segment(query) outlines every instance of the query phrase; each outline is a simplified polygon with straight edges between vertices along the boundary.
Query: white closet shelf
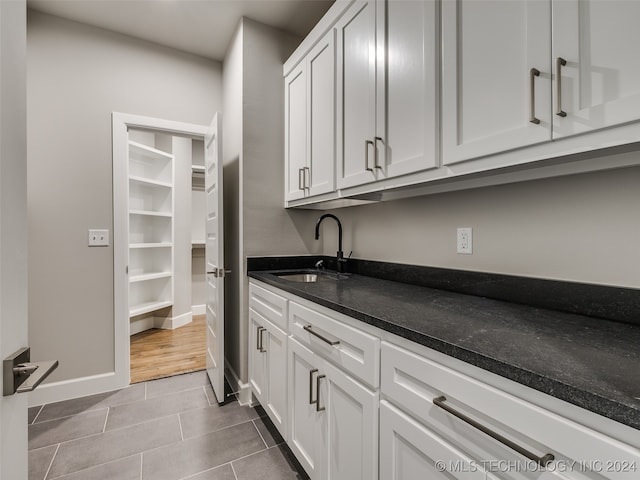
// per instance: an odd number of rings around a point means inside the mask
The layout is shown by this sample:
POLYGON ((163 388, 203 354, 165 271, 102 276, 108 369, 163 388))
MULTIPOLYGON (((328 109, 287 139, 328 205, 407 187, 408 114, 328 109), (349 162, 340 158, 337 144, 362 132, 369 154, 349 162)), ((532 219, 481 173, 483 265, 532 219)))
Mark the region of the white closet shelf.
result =
POLYGON ((155 211, 139 210, 130 210, 129 213, 131 215, 140 215, 147 216, 164 217, 171 218, 172 214, 169 212, 159 212, 155 211))
POLYGON ((158 158, 169 159, 173 159, 173 155, 171 154, 143 144, 133 141, 129 140, 130 151, 135 153, 139 153, 144 155, 153 157, 158 158))
POLYGON ((129 178, 130 181, 139 183, 168 188, 172 188, 172 183, 160 181, 149 178, 134 175, 130 175, 129 178))
POLYGON ((149 313, 156 310, 167 307, 172 306, 173 302, 171 301, 158 301, 154 302, 147 302, 136 305, 130 307, 129 312, 129 316, 131 317, 144 314, 149 313))
POLYGON ((165 248, 172 247, 173 244, 169 242, 164 242, 160 243, 133 243, 129 244, 129 248, 131 249, 148 248, 165 248))
POLYGON ((205 167, 200 165, 192 165, 192 171, 195 172, 199 172, 204 173, 205 171, 205 167))
POLYGON ((158 279, 165 278, 170 278, 173 274, 170 272, 156 272, 154 273, 150 273, 131 276, 129 281, 132 283, 158 279))

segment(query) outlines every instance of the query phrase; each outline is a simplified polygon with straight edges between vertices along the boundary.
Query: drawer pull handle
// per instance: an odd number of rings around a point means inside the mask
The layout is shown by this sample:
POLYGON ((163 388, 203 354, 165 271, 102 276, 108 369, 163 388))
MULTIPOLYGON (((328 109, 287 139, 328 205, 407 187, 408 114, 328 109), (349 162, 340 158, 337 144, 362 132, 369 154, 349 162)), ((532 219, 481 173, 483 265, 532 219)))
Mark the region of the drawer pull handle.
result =
POLYGON ((264 353, 267 351, 264 347, 263 341, 264 341, 263 335, 262 335, 266 330, 266 328, 260 327, 259 332, 258 330, 259 342, 259 351, 263 353, 264 353))
POLYGON ((501 435, 493 431, 464 414, 445 404, 446 398, 445 396, 440 396, 433 399, 433 403, 451 414, 498 441, 508 447, 540 465, 540 466, 544 467, 555 458, 553 454, 548 453, 540 457, 522 447, 501 435))
POLYGON ((316 397, 317 395, 316 402, 316 412, 320 412, 325 410, 325 407, 320 407, 320 380, 327 377, 324 374, 322 375, 318 375, 316 378, 316 397))
POLYGON ((311 369, 309 373, 309 403, 310 405, 317 404, 318 400, 319 399, 314 400, 313 397, 313 374, 318 372, 318 369, 311 369))
POLYGON ((316 332, 312 330, 312 325, 308 325, 303 327, 304 330, 315 336, 330 345, 333 346, 340 344, 340 340, 331 340, 316 332))

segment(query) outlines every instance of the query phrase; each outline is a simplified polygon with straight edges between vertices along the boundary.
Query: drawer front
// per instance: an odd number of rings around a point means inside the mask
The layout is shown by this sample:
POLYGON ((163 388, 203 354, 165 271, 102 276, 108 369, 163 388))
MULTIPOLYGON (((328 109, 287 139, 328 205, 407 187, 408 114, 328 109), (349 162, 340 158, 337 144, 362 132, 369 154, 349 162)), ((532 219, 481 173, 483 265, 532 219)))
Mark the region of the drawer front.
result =
MULTIPOLYGON (((443 436, 452 444, 465 446, 466 451, 476 451, 475 460, 505 458, 504 444, 433 403, 434 398, 445 396, 444 404, 450 407, 539 457, 551 453, 556 459, 550 463, 546 476, 553 470, 555 478, 584 478, 582 472, 587 471, 590 478, 596 473, 604 478, 629 480, 637 478, 640 473, 640 450, 636 448, 613 439, 442 365, 432 360, 383 341, 381 353, 381 394, 443 436)), ((519 465, 528 465, 526 458, 510 449, 509 453, 519 465)))
POLYGON ((287 299, 254 283, 250 283, 249 288, 249 306, 268 320, 281 329, 286 332, 287 330, 287 299))
POLYGON ((333 318, 298 304, 292 301, 289 305, 289 327, 290 333, 311 350, 328 359, 348 373, 363 381, 374 388, 379 386, 379 339, 343 323, 338 320, 339 316, 333 318))

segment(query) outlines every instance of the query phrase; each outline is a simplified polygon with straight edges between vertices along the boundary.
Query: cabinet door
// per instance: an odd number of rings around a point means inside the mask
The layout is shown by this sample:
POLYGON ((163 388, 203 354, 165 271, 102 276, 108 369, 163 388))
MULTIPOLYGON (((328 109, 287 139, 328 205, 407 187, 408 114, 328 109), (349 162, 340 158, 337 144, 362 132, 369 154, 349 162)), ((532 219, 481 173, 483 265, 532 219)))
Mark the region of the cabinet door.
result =
POLYGON ((638 120, 640 116, 640 57, 632 50, 640 44, 640 30, 637 23, 640 18, 640 2, 623 0, 602 1, 598 0, 567 0, 553 3, 553 52, 554 68, 559 57, 567 62, 560 66, 560 71, 554 71, 555 87, 554 112, 553 119, 554 137, 561 137, 638 120), (558 105, 557 88, 559 79, 561 86, 560 106, 558 105), (557 115, 558 111, 565 111, 566 117, 557 115))
POLYGON ((307 165, 307 92, 305 63, 301 62, 298 66, 285 77, 285 171, 286 175, 285 184, 285 200, 293 200, 303 198, 306 192, 305 184, 307 172, 305 169, 307 165))
POLYGON ((551 0, 533 0, 506 2, 502 0, 475 1, 471 0, 444 0, 442 4, 443 51, 442 94, 443 163, 447 165, 474 158, 551 140, 551 135, 550 30, 551 0), (540 72, 539 76, 531 76, 532 67, 540 72), (540 123, 531 122, 533 115, 540 123))
POLYGON ((335 75, 335 32, 333 28, 314 48, 307 56, 307 76, 309 97, 308 112, 308 153, 310 172, 309 185, 309 195, 316 195, 330 192, 335 190, 335 87, 336 80, 335 75))
POLYGON ((260 347, 264 344, 265 336, 265 322, 261 315, 249 308, 249 381, 252 387, 253 393, 260 403, 263 404, 265 400, 265 396, 267 379, 267 359, 265 349, 260 347))
POLYGON ((288 392, 289 426, 288 445, 306 472, 313 480, 321 478, 319 466, 322 450, 319 433, 320 419, 313 399, 317 398, 316 383, 319 360, 312 352, 291 338, 287 341, 289 346, 288 359, 288 392))
POLYGON ((286 407, 287 403, 287 337, 285 333, 281 331, 273 325, 268 325, 268 329, 264 334, 264 349, 266 352, 267 363, 266 368, 267 382, 266 389, 266 398, 262 404, 265 410, 286 441, 287 435, 286 425, 287 413, 286 407))
POLYGON ((434 433, 384 400, 380 402, 380 478, 385 480, 452 479, 463 478, 467 480, 474 480, 497 479, 494 475, 484 470, 480 462, 475 462, 461 451, 434 433))
POLYGON ((320 368, 320 374, 326 377, 321 379, 318 395, 320 409, 325 408, 320 413, 321 426, 320 431, 323 449, 322 478, 328 480, 368 480, 378 478, 378 435, 378 395, 325 361, 320 368))
POLYGON ((385 177, 392 177, 438 167, 438 97, 439 33, 438 29, 439 19, 435 1, 377 0, 377 36, 378 50, 384 57, 377 65, 377 87, 376 146, 385 177))
POLYGON ((337 99, 337 152, 338 188, 345 188, 377 180, 374 165, 375 107, 376 96, 375 91, 375 47, 376 24, 375 13, 375 0, 354 2, 336 25, 338 69, 337 99))

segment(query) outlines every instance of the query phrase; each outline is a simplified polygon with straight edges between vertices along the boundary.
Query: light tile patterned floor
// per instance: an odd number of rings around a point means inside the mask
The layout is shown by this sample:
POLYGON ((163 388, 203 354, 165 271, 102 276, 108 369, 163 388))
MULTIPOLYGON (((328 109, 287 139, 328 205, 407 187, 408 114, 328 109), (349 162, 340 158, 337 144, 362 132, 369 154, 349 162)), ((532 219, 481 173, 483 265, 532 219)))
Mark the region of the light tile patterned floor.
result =
POLYGON ((197 372, 133 385, 123 390, 85 397, 29 409, 29 480, 279 480, 308 478, 260 407, 254 408, 239 405, 235 398, 221 407, 217 404, 204 372, 197 372))

